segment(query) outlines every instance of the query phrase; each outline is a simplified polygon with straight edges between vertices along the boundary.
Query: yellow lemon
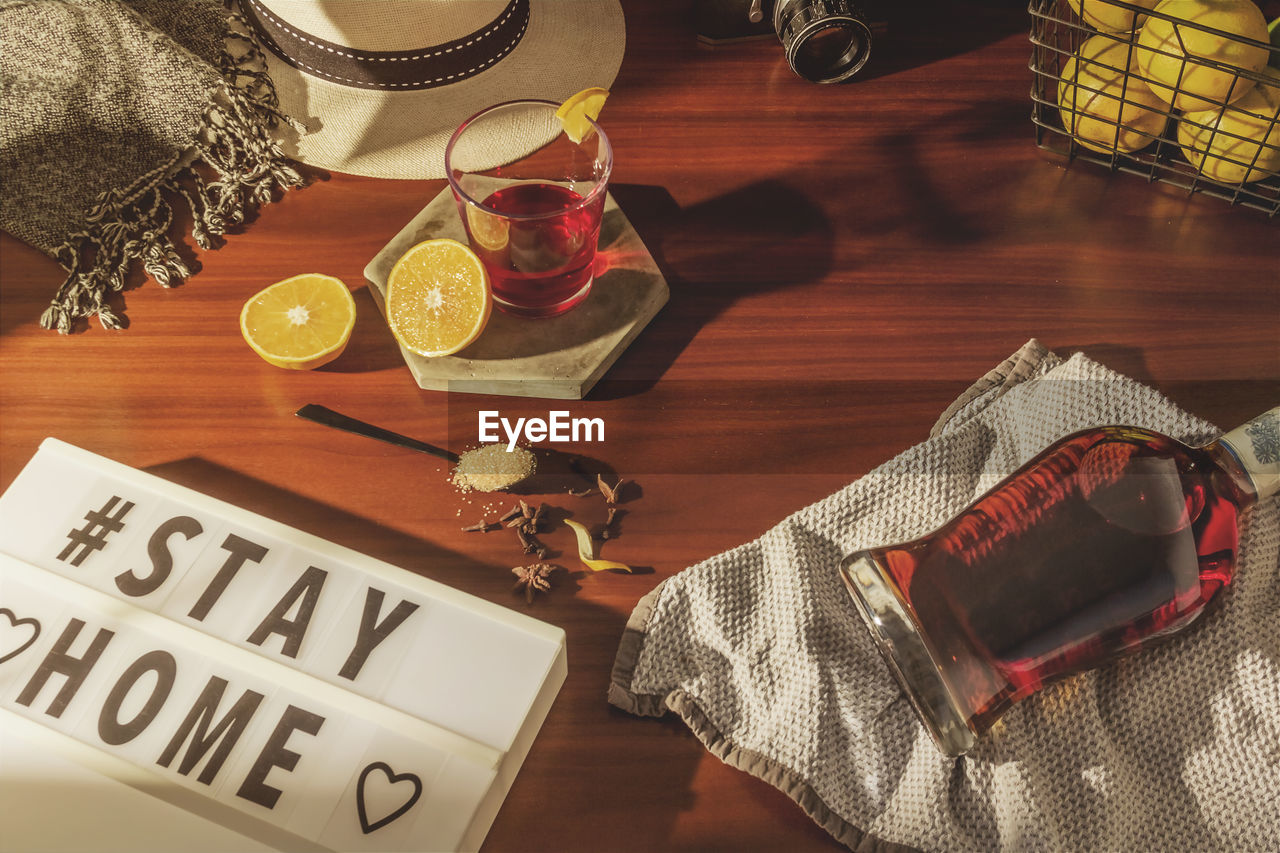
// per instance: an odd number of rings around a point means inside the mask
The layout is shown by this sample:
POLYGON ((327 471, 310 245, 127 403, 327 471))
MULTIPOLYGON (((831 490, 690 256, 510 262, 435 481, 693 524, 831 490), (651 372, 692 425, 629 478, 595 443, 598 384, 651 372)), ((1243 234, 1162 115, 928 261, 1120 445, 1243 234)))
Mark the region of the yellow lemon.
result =
POLYGON ((1175 21, 1153 16, 1149 17, 1138 38, 1138 68, 1154 92, 1164 101, 1181 110, 1202 110, 1220 107, 1241 97, 1254 85, 1254 80, 1237 72, 1257 73, 1268 63, 1269 51, 1266 47, 1247 43, 1242 38, 1266 44, 1269 38, 1265 19, 1259 7, 1250 0, 1164 0, 1152 10, 1179 19, 1175 21), (1208 31, 1217 29, 1227 36, 1208 31))
MULTIPOLYGON (((1137 26, 1141 26, 1146 16, 1124 8, 1108 0, 1070 0, 1070 6, 1084 21, 1100 31, 1111 32, 1130 32, 1137 26)), ((1128 0, 1131 4, 1149 9, 1153 8, 1160 0, 1128 0)))
POLYGON ((308 272, 286 279, 262 290, 245 303, 240 314, 240 333, 253 350, 266 361, 278 367, 303 370, 316 368, 337 358, 346 346, 355 323, 356 309, 351 292, 343 282, 331 276, 308 272))
POLYGON ((575 94, 563 102, 557 110, 556 114, 567 136, 575 143, 579 143, 593 132, 591 122, 599 117, 604 104, 609 95, 609 90, 597 87, 590 87, 575 94))
POLYGON ((443 356, 458 352, 479 337, 490 316, 492 305, 488 276, 482 263, 470 248, 454 240, 432 239, 415 245, 398 260, 389 274, 386 291, 386 314, 391 331, 399 343, 410 351, 425 357, 443 356))
POLYGON ((506 218, 467 204, 465 207, 467 231, 476 244, 492 252, 500 251, 506 247, 509 241, 510 223, 506 218))
POLYGON ((1103 153, 1131 153, 1146 147, 1162 134, 1167 122, 1167 107, 1132 72, 1130 44, 1102 34, 1089 38, 1064 67, 1058 91, 1059 110, 1065 128, 1087 148, 1103 153))
POLYGON ((1262 73, 1270 82, 1259 83, 1241 98, 1221 109, 1189 112, 1178 123, 1178 140, 1185 156, 1208 178, 1226 184, 1249 183, 1280 172, 1280 69, 1269 68, 1262 73))

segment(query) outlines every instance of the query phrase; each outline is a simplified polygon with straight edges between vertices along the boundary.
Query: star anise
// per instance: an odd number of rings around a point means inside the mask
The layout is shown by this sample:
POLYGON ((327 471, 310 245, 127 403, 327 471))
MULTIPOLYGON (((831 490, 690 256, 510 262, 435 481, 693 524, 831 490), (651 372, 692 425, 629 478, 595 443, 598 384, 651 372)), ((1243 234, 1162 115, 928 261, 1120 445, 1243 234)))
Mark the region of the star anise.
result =
POLYGON ((517 591, 523 588, 525 592, 526 601, 531 604, 536 593, 549 591, 551 585, 550 580, 552 573, 561 569, 560 566, 541 562, 526 566, 513 567, 512 571, 518 578, 512 590, 517 591))

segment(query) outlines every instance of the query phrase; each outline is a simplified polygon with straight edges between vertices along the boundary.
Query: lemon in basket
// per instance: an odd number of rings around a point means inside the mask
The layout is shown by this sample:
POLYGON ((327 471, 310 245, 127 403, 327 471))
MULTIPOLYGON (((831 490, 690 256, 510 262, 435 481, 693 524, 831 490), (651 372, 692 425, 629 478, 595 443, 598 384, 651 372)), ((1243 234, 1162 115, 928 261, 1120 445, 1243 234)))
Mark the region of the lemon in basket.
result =
POLYGON ((1195 111, 1185 114, 1179 122, 1177 136, 1184 155, 1204 176, 1224 184, 1250 183, 1280 172, 1280 69, 1268 68, 1262 73, 1266 79, 1232 104, 1215 110, 1195 111))
MULTIPOLYGON (((1130 32, 1145 21, 1146 16, 1125 8, 1109 0, 1069 0, 1069 4, 1079 17, 1094 28, 1106 32, 1130 32)), ((1133 5, 1149 9, 1153 8, 1160 0, 1126 0, 1133 5)))
POLYGON ((1088 39, 1064 67, 1058 89, 1058 105, 1064 128, 1087 148, 1102 153, 1131 153, 1145 148, 1163 133, 1168 118, 1167 107, 1132 72, 1131 45, 1101 33, 1088 39))
POLYGON ((1269 58, 1267 25, 1261 9, 1251 0, 1164 0, 1152 10, 1174 18, 1149 17, 1138 38, 1137 62, 1139 69, 1153 91, 1165 102, 1181 110, 1204 110, 1220 107, 1241 97, 1255 85, 1251 76, 1267 65, 1269 58))

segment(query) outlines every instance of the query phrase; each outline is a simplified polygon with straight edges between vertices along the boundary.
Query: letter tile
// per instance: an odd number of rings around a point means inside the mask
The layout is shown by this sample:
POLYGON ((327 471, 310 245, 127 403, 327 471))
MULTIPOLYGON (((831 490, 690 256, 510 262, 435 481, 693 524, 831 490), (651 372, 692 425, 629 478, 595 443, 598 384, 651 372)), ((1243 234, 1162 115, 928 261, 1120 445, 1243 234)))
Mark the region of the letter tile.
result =
POLYGON ((407 652, 413 670, 394 680, 382 698, 387 704, 503 751, 507 751, 559 651, 558 646, 504 622, 488 621, 477 613, 442 601, 437 603, 419 624, 414 644, 407 652))
POLYGON ((337 747, 342 726, 329 724, 343 718, 343 712, 301 694, 281 688, 259 708, 224 771, 226 777, 214 794, 217 800, 277 826, 284 826, 301 802, 313 776, 332 772, 329 756, 337 747))
POLYGON ((496 809, 497 803, 487 801, 487 796, 495 783, 496 771, 457 755, 451 755, 437 778, 433 796, 417 816, 410 830, 410 837, 421 842, 419 849, 438 850, 475 849, 480 843, 493 815, 482 822, 478 834, 473 829, 473 837, 463 837, 480 809, 496 809))
POLYGON ((337 621, 362 593, 356 571, 308 549, 292 548, 265 574, 262 582, 245 605, 254 614, 235 641, 238 645, 293 668, 319 674, 327 667, 341 667, 341 662, 321 662, 324 648, 334 637, 337 621))
MULTIPOLYGON (((76 499, 65 499, 49 507, 51 517, 59 520, 51 524, 48 520, 34 529, 51 533, 30 560, 37 565, 96 589, 114 589, 114 578, 127 554, 134 554, 134 542, 141 539, 143 546, 139 553, 145 554, 145 542, 150 533, 149 527, 164 500, 146 489, 102 477, 76 499)), ((34 539, 33 532, 28 532, 25 538, 34 539)))
POLYGON ((336 614, 326 608, 324 622, 317 622, 317 635, 310 653, 303 661, 305 671, 339 686, 370 698, 379 699, 399 675, 406 652, 415 645, 417 633, 429 617, 435 603, 402 587, 350 571, 343 571, 329 581, 335 587, 330 591, 328 605, 341 604, 341 611, 336 614))
POLYGON ((121 624, 94 614, 87 609, 82 612, 67 608, 57 623, 47 626, 51 641, 23 683, 15 685, 18 694, 4 704, 6 708, 65 734, 73 734, 87 715, 96 718, 100 704, 118 673, 129 662, 122 659, 129 653, 128 644, 120 641, 121 624))
POLYGON ((332 727, 327 733, 323 733, 324 763, 320 769, 305 776, 296 807, 284 827, 296 835, 316 842, 342 807, 340 803, 353 781, 353 768, 359 766, 371 742, 380 730, 377 725, 363 718, 349 714, 328 720, 325 725, 332 727))
POLYGON ((178 774, 169 774, 155 764, 156 758, 168 743, 208 676, 210 664, 199 655, 164 638, 153 636, 122 625, 114 641, 118 645, 111 667, 97 674, 92 706, 87 708, 70 734, 78 740, 151 771, 161 772, 180 782, 178 774))
POLYGON ((9 569, 20 564, 0 556, 0 638, 0 707, 10 707, 55 643, 68 618, 68 608, 64 602, 21 582, 9 569))
POLYGON ((167 600, 161 610, 163 615, 216 638, 240 644, 267 613, 272 603, 264 603, 261 590, 277 572, 288 572, 290 547, 273 538, 231 524, 215 528, 210 524, 205 534, 206 546, 196 557, 181 584, 167 600))
POLYGON ((356 769, 348 780, 331 818, 318 839, 325 846, 353 853, 365 851, 438 850, 454 849, 436 844, 434 833, 419 835, 412 831, 421 814, 431 806, 433 800, 444 796, 455 800, 457 795, 447 790, 454 780, 439 778, 448 758, 447 754, 421 743, 381 729, 370 738, 363 756, 348 766, 356 769))
POLYGON ((86 497, 91 492, 101 493, 100 485, 108 479, 62 456, 48 454, 39 465, 27 465, 0 498, 0 550, 29 563, 52 569, 55 555, 65 546, 67 531, 83 524, 83 516, 88 508, 98 508, 86 497))

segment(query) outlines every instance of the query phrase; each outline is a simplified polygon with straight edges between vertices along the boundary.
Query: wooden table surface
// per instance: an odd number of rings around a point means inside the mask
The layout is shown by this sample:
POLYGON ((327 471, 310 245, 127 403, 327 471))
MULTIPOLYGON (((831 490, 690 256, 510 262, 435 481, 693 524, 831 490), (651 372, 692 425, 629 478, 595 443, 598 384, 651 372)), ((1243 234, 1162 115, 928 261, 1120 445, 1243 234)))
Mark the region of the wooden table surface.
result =
MULTIPOLYGON (((564 627, 568 634, 569 676, 485 843, 485 851, 830 850, 839 846, 782 793, 710 756, 681 722, 630 717, 605 703, 611 664, 626 618, 641 595, 683 568, 748 540, 922 439, 951 399, 1033 336, 1061 354, 1079 351, 1159 389, 1195 414, 1228 428, 1280 400, 1280 225, 1263 214, 1084 163, 1068 164, 1036 147, 1030 119, 1028 13, 1021 2, 926 3, 854 83, 817 87, 792 75, 773 40, 710 49, 695 42, 686 1, 626 0, 627 54, 602 120, 616 148, 614 193, 670 282, 671 300, 585 401, 574 404, 421 391, 413 382, 361 276, 366 262, 444 186, 442 181, 387 181, 332 174, 270 205, 219 251, 191 250, 203 270, 177 289, 141 281, 124 295, 131 327, 62 336, 39 329, 37 319, 63 277, 54 262, 6 235, 0 238, 0 487, 8 486, 45 436, 54 436, 564 627), (493 502, 457 492, 436 459, 305 423, 291 413, 314 402, 456 450, 476 445, 476 411, 497 408, 506 417, 544 416, 551 407, 605 420, 606 441, 570 449, 598 458, 640 485, 605 556, 645 568, 636 574, 575 575, 529 606, 512 592, 511 567, 524 561, 510 536, 460 533, 493 502), (263 286, 303 271, 327 271, 353 286, 359 315, 347 353, 327 368, 298 374, 266 365, 241 340, 237 318, 242 303, 263 286)), ((568 553, 568 530, 548 542, 568 553)))

